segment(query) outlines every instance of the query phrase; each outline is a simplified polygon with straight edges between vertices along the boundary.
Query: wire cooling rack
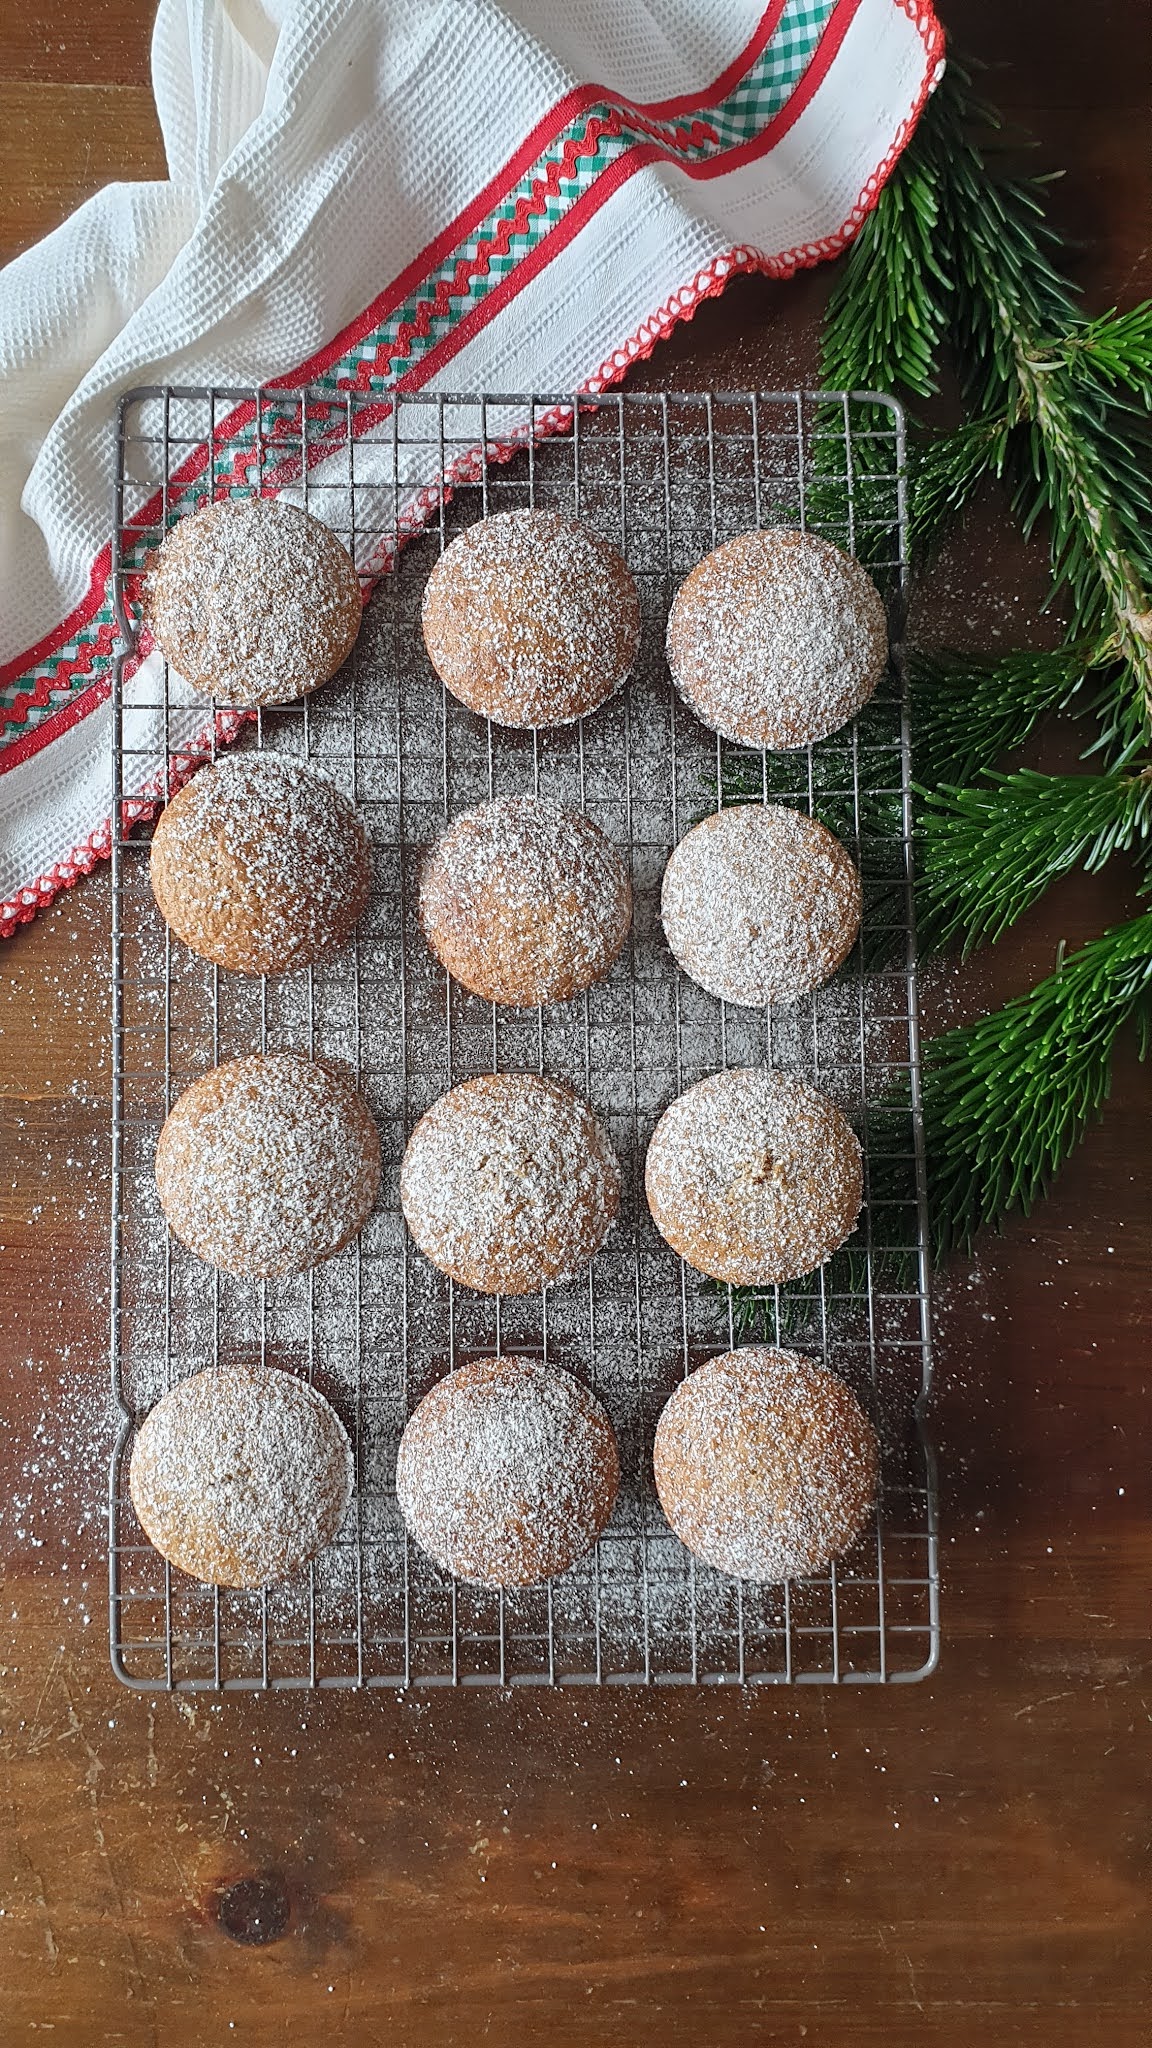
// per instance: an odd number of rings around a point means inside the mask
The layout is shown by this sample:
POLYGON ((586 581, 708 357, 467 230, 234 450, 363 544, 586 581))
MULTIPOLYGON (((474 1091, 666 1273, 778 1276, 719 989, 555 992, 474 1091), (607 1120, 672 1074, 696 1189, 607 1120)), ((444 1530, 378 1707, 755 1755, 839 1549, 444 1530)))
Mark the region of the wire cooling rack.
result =
POLYGON ((768 756, 716 741, 675 697, 663 663, 663 627, 677 582, 717 542, 759 524, 810 526, 867 558, 888 595, 898 642, 905 569, 903 418, 894 402, 866 394, 615 394, 584 398, 403 397, 317 390, 146 390, 120 409, 114 583, 125 648, 114 683, 112 1379, 122 1418, 110 1476, 110 1616, 113 1669, 128 1686, 179 1690, 468 1684, 910 1682, 934 1668, 939 1640, 935 1485, 924 1420, 931 1365, 910 856, 909 728, 898 668, 851 727, 807 752, 768 756), (658 1412, 681 1375, 707 1356, 757 1334, 821 1358, 853 1385, 876 1422, 885 1452, 879 1510, 854 1552, 823 1575, 781 1587, 738 1583, 697 1564, 669 1533, 654 1496, 649 1453, 658 1412), (614 1418, 625 1475, 616 1516, 591 1557, 544 1588, 502 1595, 452 1583, 406 1539, 392 1492, 397 1439, 414 1402, 454 1364, 489 1349, 538 1353, 592 1381, 614 1418), (210 1064, 262 1047, 296 1047, 349 1061, 381 1127, 385 1168, 381 1204, 356 1245, 304 1276, 245 1283, 207 1268, 167 1235, 151 1176, 157 1135, 175 1096, 210 1064), (375 893, 354 945, 329 966, 263 981, 221 973, 171 940, 152 902, 147 869, 149 803, 237 733, 239 743, 312 759, 353 797, 373 833, 375 893), (133 1428, 168 1385, 214 1360, 257 1358, 311 1377, 336 1404, 355 1442, 357 1494, 341 1539, 293 1582, 257 1594, 208 1589, 171 1570, 143 1538, 125 1484, 133 1428), (411 1245, 398 1208, 398 1165, 408 1131, 438 1094, 468 1075, 501 1068, 545 1070, 586 1094, 609 1130, 624 1168, 624 1210, 609 1243, 581 1278, 532 1299, 490 1299, 451 1285, 411 1245), (852 1246, 807 1280, 746 1300, 702 1282, 658 1238, 642 1196, 645 1145, 674 1095, 717 1067, 764 1062, 798 1069, 842 1103, 866 1145, 867 1202, 852 1246), (443 692, 423 653, 418 612, 428 569, 457 530, 490 511, 531 504, 582 516, 622 548, 643 595, 643 652, 628 688, 579 725, 533 735, 492 728, 443 692), (283 488, 334 526, 375 588, 353 657, 315 698, 249 717, 199 705, 138 638, 139 571, 164 529, 205 497, 283 488), (631 857, 637 894, 634 937, 608 980, 571 1004, 529 1012, 493 1008, 449 982, 423 946, 415 915, 420 850, 467 804, 524 791, 579 804, 631 857), (740 796, 778 799, 820 816, 842 835, 866 877, 862 942, 830 985, 777 1015, 724 1006, 679 974, 661 937, 658 888, 670 848, 703 811, 740 796))

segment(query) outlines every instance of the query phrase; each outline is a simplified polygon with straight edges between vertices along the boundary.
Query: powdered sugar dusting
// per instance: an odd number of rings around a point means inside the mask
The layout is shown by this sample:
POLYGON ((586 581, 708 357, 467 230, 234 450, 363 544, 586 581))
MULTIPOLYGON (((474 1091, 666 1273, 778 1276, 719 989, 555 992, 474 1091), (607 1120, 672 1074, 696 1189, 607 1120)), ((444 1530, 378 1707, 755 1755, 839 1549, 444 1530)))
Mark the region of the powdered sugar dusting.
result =
POLYGON ((780 805, 731 806, 701 821, 679 844, 668 863, 662 888, 661 915, 669 944, 681 966, 704 988, 721 999, 752 1007, 791 1002, 826 981, 844 960, 858 933, 862 910, 861 877, 840 842, 817 821, 780 805))
POLYGON ((820 1570, 854 1543, 872 1509, 878 1484, 879 1456, 875 1432, 845 1383, 798 1354, 767 1347, 749 1347, 709 1361, 687 1377, 665 1407, 656 1432, 654 1461, 658 1493, 673 1528, 687 1546, 708 1563, 733 1576, 776 1582, 820 1570))
POLYGON ((590 1549, 610 1516, 618 1485, 619 1465, 612 1425, 594 1395, 571 1375, 526 1358, 480 1359, 448 1375, 430 1391, 408 1422, 401 1441, 397 1473, 398 1502, 415 1540, 445 1569, 466 1580, 489 1585, 528 1585, 559 1573, 590 1549))
POLYGON ((863 1189, 860 1144, 840 1110, 823 1094, 791 1073, 748 1067, 707 1076, 672 1103, 659 1122, 646 1155, 646 1190, 653 1217, 664 1238, 699 1271, 732 1284, 779 1283, 816 1270, 844 1241, 857 1224, 863 1189))
POLYGON ((623 684, 635 660, 640 638, 640 605, 633 580, 618 553, 588 527, 547 511, 498 513, 471 526, 450 545, 427 581, 422 612, 425 643, 436 672, 460 700, 505 726, 531 728, 568 723, 595 708, 623 684))
POLYGON ((335 1538, 346 1512, 353 1489, 353 1461, 348 1435, 333 1408, 317 1390, 293 1375, 252 1364, 214 1367, 179 1383, 164 1396, 142 1424, 133 1449, 129 1478, 133 1501, 148 1536, 174 1565, 209 1583, 255 1588, 286 1577, 335 1538))
POLYGON ((561 1084, 531 1074, 497 1074, 462 1083, 435 1102, 413 1131, 401 1167, 400 1194, 404 1217, 418 1246, 433 1263, 467 1286, 489 1293, 526 1294, 579 1272, 603 1242, 620 1206, 620 1168, 610 1141, 587 1103, 561 1084))
POLYGON ((583 814, 536 796, 497 798, 458 816, 431 852, 421 877, 420 918, 433 952, 464 985, 491 1000, 518 1006, 565 1000, 603 977, 622 948, 631 922, 632 894, 627 864, 594 823, 583 814))
POLYGON ((350 651, 360 624, 362 594, 350 555, 327 525, 282 499, 250 498, 213 502, 177 523, 162 543, 144 583, 144 617, 165 656, 193 688, 229 704, 244 706, 286 702, 313 690, 335 672, 350 651))
POLYGON ((352 804, 329 779, 290 757, 268 753, 239 753, 203 767, 163 811, 152 840, 149 871, 157 904, 177 935, 194 950, 228 968, 254 974, 282 971, 308 964, 336 948, 346 938, 366 904, 371 874, 368 832, 352 804))
POLYGON ((224 1064, 192 1084, 177 1101, 162 1130, 156 1158, 156 1178, 162 1206, 174 1233, 199 1256, 231 1273, 256 1276, 300 1272, 335 1253, 363 1226, 376 1198, 380 1168, 379 1136, 369 1110, 347 1080, 336 1069, 291 1052, 256 1054, 224 1064))
POLYGON ((787 750, 820 740, 842 727, 874 692, 887 660, 887 628, 883 604, 865 569, 831 543, 816 536, 777 528, 744 534, 722 545, 691 571, 677 593, 670 612, 667 637, 668 660, 676 686, 700 717, 720 733, 749 745, 787 750))

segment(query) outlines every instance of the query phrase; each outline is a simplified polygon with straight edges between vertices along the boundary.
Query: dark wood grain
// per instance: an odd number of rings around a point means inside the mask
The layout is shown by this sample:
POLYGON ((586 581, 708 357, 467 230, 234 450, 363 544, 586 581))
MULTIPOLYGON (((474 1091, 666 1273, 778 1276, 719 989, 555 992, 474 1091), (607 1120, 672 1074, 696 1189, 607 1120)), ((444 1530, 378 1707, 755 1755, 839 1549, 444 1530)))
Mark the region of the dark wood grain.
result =
POLYGON ((149 85, 96 83, 71 85, 26 78, 10 79, 0 75, 0 261, 8 261, 62 221, 95 190, 112 181, 163 178, 165 171, 159 126, 149 85))
MULTIPOLYGON (((193 1704, 124 1694, 106 1668, 101 1509, 104 1457, 108 876, 98 872, 0 954, 0 1079, 4 1106, 0 1631, 0 2040, 137 2048, 279 2048, 623 2043, 702 2048, 805 2042, 809 2048, 1138 2048, 1149 2039, 1149 1592, 1152 1573, 1149 1074, 1124 1050, 1111 1106, 1048 1203, 941 1282, 936 1430, 943 1468, 944 1662, 929 1686, 881 1692, 226 1700, 193 1704), (246 1947, 221 1928, 220 1893, 251 1878, 278 1940, 246 1947)), ((962 1, 952 23, 971 47, 1012 64, 988 82, 1070 170, 1056 204, 1085 243, 1077 263, 1094 307, 1149 289, 1148 36, 1144 9, 962 1)), ((108 177, 164 174, 145 68, 151 9, 122 0, 89 7, 0 8, 0 247, 22 246, 108 177)), ((648 383, 781 383, 810 372, 827 272, 784 286, 744 282, 682 329, 642 372, 648 383)), ((978 641, 1036 631, 1044 568, 989 504, 942 564, 920 630, 978 641)), ((1131 908, 1134 877, 1120 866, 1057 890, 992 956, 929 979, 929 1010, 945 1022, 1024 986, 1055 954, 1131 908)), ((253 1895, 237 1894, 224 1918, 242 1932, 253 1895)))

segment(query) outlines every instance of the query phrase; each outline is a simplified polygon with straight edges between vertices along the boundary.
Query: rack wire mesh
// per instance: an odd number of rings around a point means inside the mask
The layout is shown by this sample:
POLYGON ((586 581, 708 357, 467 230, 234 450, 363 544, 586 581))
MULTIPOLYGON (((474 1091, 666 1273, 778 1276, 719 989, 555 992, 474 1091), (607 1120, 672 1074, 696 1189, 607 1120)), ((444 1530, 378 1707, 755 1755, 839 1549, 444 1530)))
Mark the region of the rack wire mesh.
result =
POLYGON ((124 399, 119 417, 114 584, 124 647, 114 680, 112 1382, 122 1418, 109 1479, 110 1652, 119 1679, 141 1690, 553 1683, 908 1682, 933 1669, 939 1645, 936 1479, 925 1423, 931 1362, 911 875, 908 713, 897 655, 906 564, 903 419, 895 402, 869 393, 624 394, 583 397, 400 396, 317 390, 143 390, 124 399), (652 1488, 650 1447, 657 1414, 681 1374, 750 1333, 823 1359, 853 1385, 877 1423, 885 1455, 877 1517, 851 1555, 814 1578, 774 1587, 732 1581, 695 1562, 666 1527, 652 1488), (448 1580, 405 1538, 392 1487, 397 1438, 413 1405, 443 1371, 491 1349, 542 1354, 594 1383, 617 1425, 624 1478, 615 1518, 592 1556, 546 1587, 501 1595, 448 1580), (305 1276, 247 1283, 208 1269, 169 1237, 151 1170, 160 1125, 179 1092, 212 1063, 284 1045, 349 1061, 380 1125, 386 1173, 379 1208, 355 1246, 305 1276), (172 941, 150 897, 146 817, 200 762, 228 739, 313 760, 354 798, 372 831, 376 887, 354 944, 330 965, 262 981, 222 973, 172 941), (126 1487, 133 1428, 173 1381, 217 1359, 254 1357, 308 1376, 333 1400, 353 1436, 358 1489, 339 1541, 293 1581, 257 1594, 206 1588, 171 1570, 142 1536, 126 1487), (663 663, 663 627, 677 582, 712 546, 750 526, 810 526, 867 558, 890 599, 896 654, 891 676, 851 727, 807 751, 766 756, 716 740, 675 697, 663 663), (504 1068, 545 1070, 585 1093, 610 1131, 624 1168, 625 1198, 617 1230, 583 1276, 528 1300, 472 1295, 434 1272, 407 1238, 398 1204, 398 1162, 412 1123, 443 1090, 471 1074, 504 1068), (867 1198, 852 1246, 809 1279, 747 1299, 701 1282, 656 1235, 642 1194, 645 1145, 667 1101, 708 1071, 762 1061, 798 1069, 842 1103, 865 1141, 867 1198), (644 647, 629 687, 579 725, 533 734, 490 727, 444 692, 423 654, 418 611, 429 566, 458 530, 491 510, 542 505, 586 519, 621 547, 642 592, 644 647), (374 587, 354 656, 316 697, 254 717, 194 702, 139 633, 139 585, 147 554, 173 522, 204 497, 283 488, 337 530, 374 587), (448 980, 425 949, 414 914, 420 852, 456 812, 486 796, 530 791, 578 804, 632 857, 635 933, 610 978, 573 1003, 530 1012, 490 1007, 448 980), (866 877, 862 941, 829 986, 775 1014, 727 1007, 688 982, 671 961, 658 924, 659 881, 671 847, 703 811, 742 797, 779 799, 820 817, 843 837, 866 877))

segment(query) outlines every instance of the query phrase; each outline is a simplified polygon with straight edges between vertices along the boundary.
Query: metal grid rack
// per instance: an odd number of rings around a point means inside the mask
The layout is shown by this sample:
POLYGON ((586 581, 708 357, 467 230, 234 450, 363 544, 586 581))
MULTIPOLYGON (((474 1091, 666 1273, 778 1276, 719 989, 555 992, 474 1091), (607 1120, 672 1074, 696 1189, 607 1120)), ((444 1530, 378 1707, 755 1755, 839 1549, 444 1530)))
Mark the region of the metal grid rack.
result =
POLYGON ((866 394, 618 394, 569 398, 403 397, 317 388, 301 391, 144 390, 121 405, 114 577, 124 648, 113 688, 114 761, 112 1379, 122 1418, 109 1481, 112 1665, 128 1686, 176 1690, 533 1683, 911 1682, 934 1668, 939 1640, 935 1478, 924 1422, 931 1366, 910 855, 909 727, 898 667, 857 721, 817 748, 766 757, 716 740, 674 696, 663 663, 663 627, 677 582, 714 544, 756 524, 808 525, 869 558, 890 597, 897 638, 905 570, 903 419, 895 402, 866 394), (879 1427, 885 1457, 876 1521, 851 1556, 812 1580, 762 1588, 699 1567, 667 1530, 651 1485, 650 1445, 658 1412, 682 1372, 741 1338, 741 1303, 684 1268, 654 1231, 642 1193, 645 1145, 666 1102, 708 1071, 762 1061, 795 1067, 845 1106, 866 1145, 867 1202, 852 1248, 807 1280, 764 1294, 761 1333, 824 1360, 853 1384, 879 1427), (547 1587, 504 1596, 450 1582, 404 1536, 392 1489, 396 1441, 412 1405, 452 1365, 489 1348, 538 1352, 592 1380, 618 1428, 624 1481, 615 1518, 592 1556, 547 1587), (382 1201, 358 1243, 310 1274, 258 1284, 215 1273, 170 1239, 157 1204, 151 1164, 162 1119, 180 1091, 211 1064, 253 1049, 286 1045, 350 1061, 383 1133, 382 1201), (223 974, 170 939, 151 900, 142 807, 239 730, 238 743, 309 757, 352 796, 372 829, 376 888, 354 945, 330 965, 264 981, 223 974), (255 1357, 314 1378, 345 1417, 356 1449, 357 1492, 342 1538, 296 1580, 258 1595, 209 1590, 167 1567, 139 1530, 125 1484, 133 1426, 173 1381, 216 1359, 255 1357), (408 1131, 434 1097, 468 1075, 502 1067, 546 1070, 585 1093, 610 1131, 624 1167, 624 1210, 610 1242, 580 1279, 527 1300, 479 1297, 435 1273, 407 1238, 398 1207, 398 1163, 408 1131), (376 584, 356 650, 340 677, 310 700, 250 718, 200 704, 137 643, 139 571, 164 529, 206 496, 285 487, 332 525, 376 584), (622 548, 643 594, 643 654, 627 688, 580 725, 534 734, 491 728, 443 692, 423 653, 418 610, 429 566, 461 526, 489 511, 532 503, 584 517, 622 548), (414 915, 420 852, 453 814, 486 796, 534 791, 579 804, 632 856, 636 896, 635 934, 609 979, 573 1003, 533 1012, 497 1010, 450 983, 426 952, 414 915), (828 987, 776 1015, 723 1006, 676 971, 658 925, 659 880, 672 845, 704 810, 746 792, 815 812, 841 834, 866 876, 863 940, 828 987))

